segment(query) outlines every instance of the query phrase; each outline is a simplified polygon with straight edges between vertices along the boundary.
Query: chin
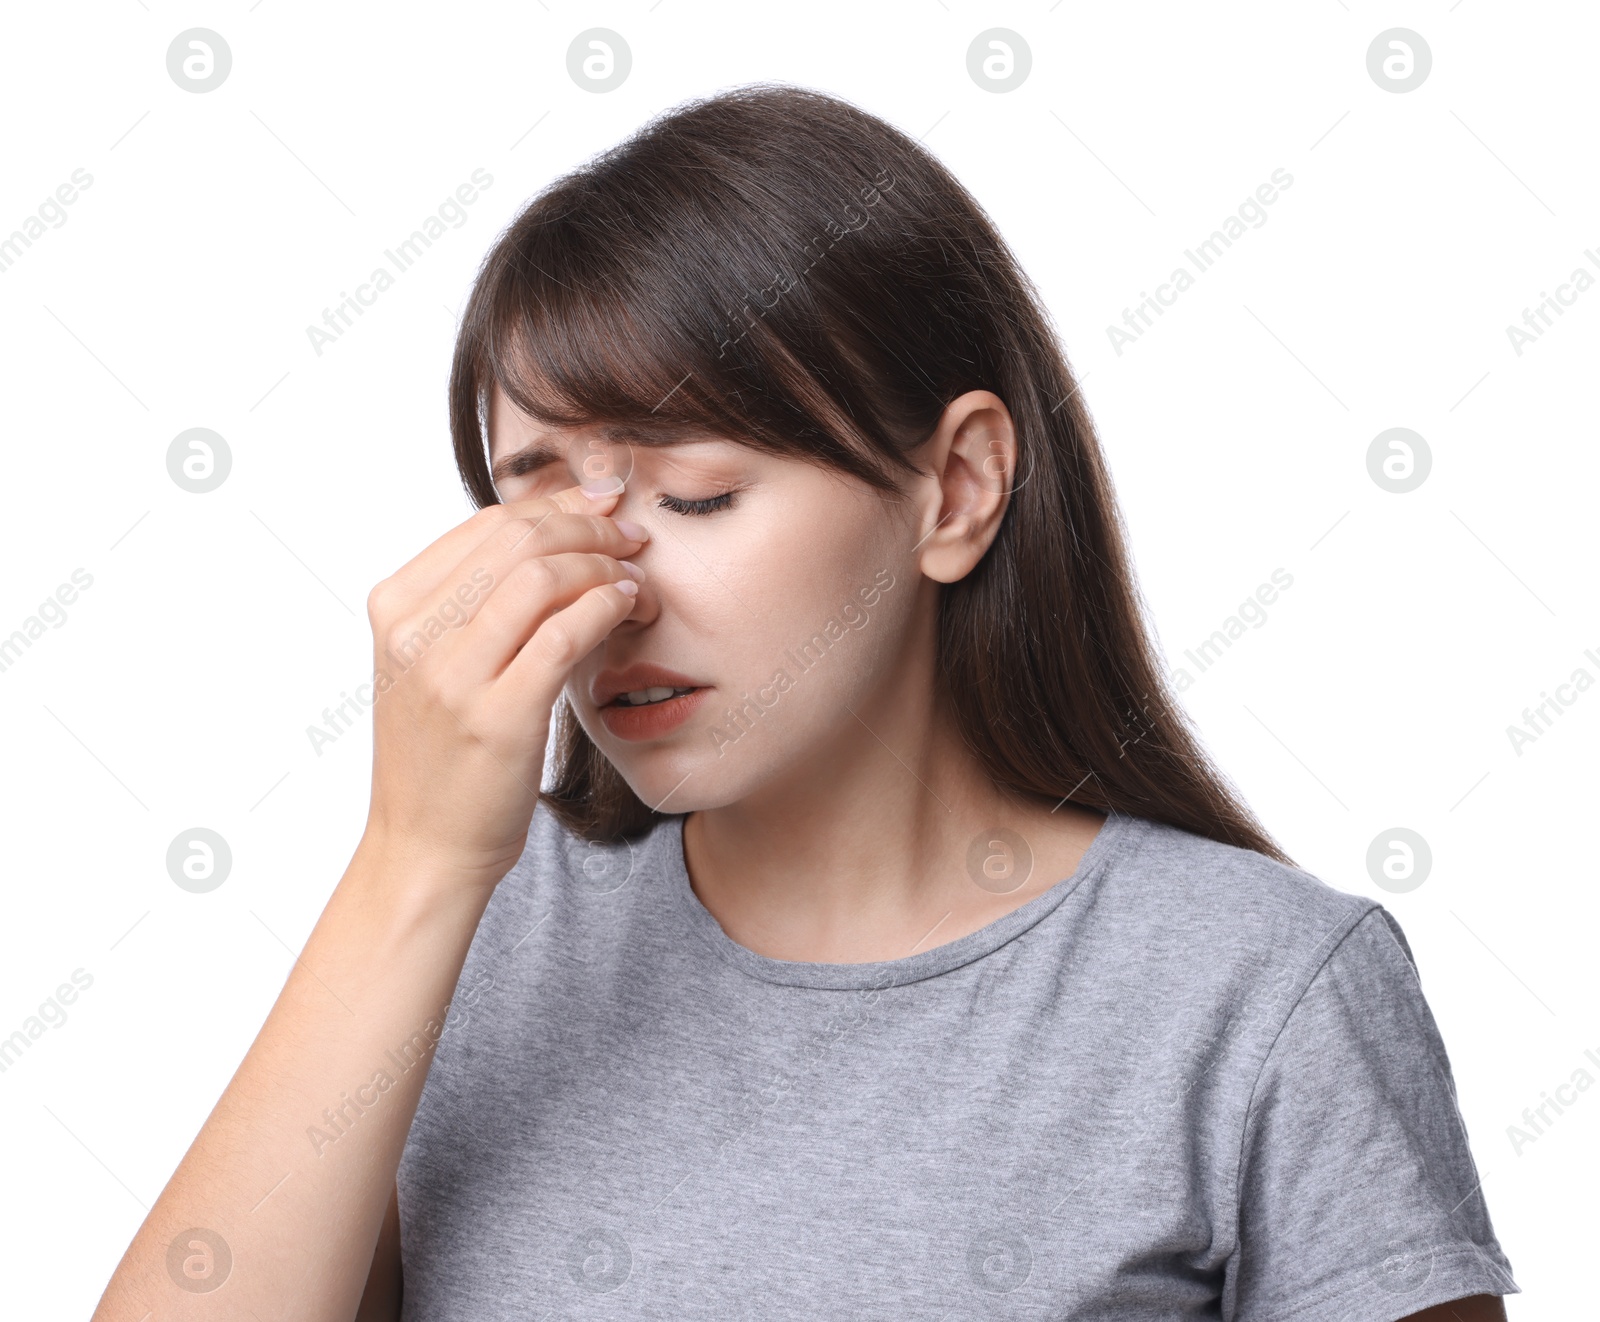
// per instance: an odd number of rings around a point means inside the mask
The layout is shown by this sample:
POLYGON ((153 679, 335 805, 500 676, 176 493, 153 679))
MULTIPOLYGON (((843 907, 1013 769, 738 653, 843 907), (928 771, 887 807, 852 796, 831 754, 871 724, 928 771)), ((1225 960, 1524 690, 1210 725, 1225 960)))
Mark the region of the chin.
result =
POLYGON ((602 752, 641 801, 665 814, 681 814, 724 807, 739 801, 754 791, 772 768, 759 768, 746 761, 741 765, 730 756, 720 759, 713 749, 669 743, 644 745, 596 741, 602 752))

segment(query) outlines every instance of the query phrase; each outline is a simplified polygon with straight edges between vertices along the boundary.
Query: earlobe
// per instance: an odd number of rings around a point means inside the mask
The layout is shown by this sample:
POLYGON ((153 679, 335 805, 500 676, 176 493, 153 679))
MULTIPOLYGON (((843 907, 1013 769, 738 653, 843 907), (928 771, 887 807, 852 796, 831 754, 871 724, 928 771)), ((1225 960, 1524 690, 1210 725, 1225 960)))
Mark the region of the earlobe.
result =
POLYGON ((925 576, 937 582, 948 583, 959 581, 970 568, 958 553, 965 542, 968 526, 964 515, 948 516, 924 541, 919 559, 919 567, 925 576))

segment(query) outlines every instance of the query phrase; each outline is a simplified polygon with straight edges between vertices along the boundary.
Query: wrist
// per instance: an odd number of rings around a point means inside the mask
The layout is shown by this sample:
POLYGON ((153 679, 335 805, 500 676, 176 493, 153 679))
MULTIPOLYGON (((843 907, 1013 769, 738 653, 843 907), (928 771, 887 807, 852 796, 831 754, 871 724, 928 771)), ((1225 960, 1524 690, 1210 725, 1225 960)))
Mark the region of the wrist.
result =
POLYGON ((399 917, 432 925, 457 913, 476 924, 506 868, 500 870, 465 867, 408 838, 369 826, 357 845, 340 886, 367 903, 378 905, 399 917))

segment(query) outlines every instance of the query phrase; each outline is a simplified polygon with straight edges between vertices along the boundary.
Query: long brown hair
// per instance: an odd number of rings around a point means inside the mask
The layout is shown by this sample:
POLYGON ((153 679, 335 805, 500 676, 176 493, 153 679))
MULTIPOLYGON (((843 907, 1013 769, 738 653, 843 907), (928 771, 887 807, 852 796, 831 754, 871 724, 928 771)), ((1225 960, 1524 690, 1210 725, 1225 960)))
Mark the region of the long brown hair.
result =
MULTIPOLYGON (((844 100, 804 88, 764 82, 680 105, 542 191, 503 232, 482 264, 460 325, 449 390, 455 460, 476 505, 499 503, 487 464, 486 401, 495 382, 521 410, 548 426, 627 422, 647 437, 686 426, 842 470, 885 492, 912 466, 905 453, 930 436, 948 402, 973 389, 993 390, 1009 407, 1019 444, 1018 473, 995 541, 971 574, 941 589, 938 668, 965 741, 998 787, 1048 800, 1147 817, 1291 863, 1205 755, 1154 658, 1110 480, 1089 415, 1034 287, 980 205, 932 154, 897 129, 844 100)), ((591 841, 635 837, 665 817, 642 802, 584 732, 565 698, 558 709, 553 787, 539 796, 570 830, 591 841)))

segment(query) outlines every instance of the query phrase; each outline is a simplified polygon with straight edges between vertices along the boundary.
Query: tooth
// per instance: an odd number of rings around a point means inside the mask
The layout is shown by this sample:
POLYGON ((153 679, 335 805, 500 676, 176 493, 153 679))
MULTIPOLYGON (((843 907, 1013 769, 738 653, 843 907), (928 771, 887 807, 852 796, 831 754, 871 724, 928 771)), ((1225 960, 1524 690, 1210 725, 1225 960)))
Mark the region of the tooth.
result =
POLYGON ((621 694, 619 700, 631 705, 646 705, 666 700, 671 697, 692 691, 690 687, 680 688, 665 686, 657 686, 646 689, 631 691, 621 694))

